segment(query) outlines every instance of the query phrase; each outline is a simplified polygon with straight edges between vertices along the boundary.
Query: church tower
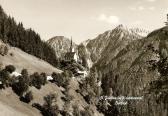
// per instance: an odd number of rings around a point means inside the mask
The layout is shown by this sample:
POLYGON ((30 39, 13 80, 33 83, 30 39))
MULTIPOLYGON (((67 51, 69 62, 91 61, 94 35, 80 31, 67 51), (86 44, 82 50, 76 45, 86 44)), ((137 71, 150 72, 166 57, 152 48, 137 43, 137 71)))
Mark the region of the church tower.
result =
POLYGON ((166 26, 168 26, 168 13, 167 15, 167 21, 165 23, 166 26))
POLYGON ((70 61, 74 60, 74 61, 78 62, 78 56, 76 52, 75 51, 74 46, 73 48, 72 36, 71 38, 70 46, 69 50, 65 55, 64 60, 66 61, 70 61))
POLYGON ((72 37, 71 35, 71 39, 70 50, 71 54, 73 52, 75 52, 73 46, 72 37))

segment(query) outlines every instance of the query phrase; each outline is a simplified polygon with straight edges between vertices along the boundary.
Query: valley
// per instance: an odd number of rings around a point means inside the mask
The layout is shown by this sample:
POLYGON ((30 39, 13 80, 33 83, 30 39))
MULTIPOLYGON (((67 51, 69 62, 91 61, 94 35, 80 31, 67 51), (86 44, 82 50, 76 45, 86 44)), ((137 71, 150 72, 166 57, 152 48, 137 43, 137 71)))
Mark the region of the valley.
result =
POLYGON ((161 27, 150 32, 141 28, 130 28, 121 24, 100 34, 96 37, 82 42, 78 45, 73 42, 73 37, 69 38, 64 36, 55 36, 50 39, 43 41, 38 34, 32 29, 26 29, 21 22, 17 23, 13 17, 7 15, 0 6, 0 115, 7 116, 13 116, 17 115, 22 116, 167 116, 168 112, 168 30, 168 26, 161 27), (135 98, 142 98, 139 100, 133 98, 135 98), (126 102, 124 98, 128 98, 126 102))

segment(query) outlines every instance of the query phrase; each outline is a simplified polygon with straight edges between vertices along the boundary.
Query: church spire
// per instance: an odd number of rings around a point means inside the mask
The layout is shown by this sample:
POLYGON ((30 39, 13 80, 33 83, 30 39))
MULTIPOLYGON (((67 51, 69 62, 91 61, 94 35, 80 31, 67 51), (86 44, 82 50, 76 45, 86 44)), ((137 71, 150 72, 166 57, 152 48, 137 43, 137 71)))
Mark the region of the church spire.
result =
POLYGON ((165 23, 166 26, 168 26, 168 13, 167 15, 167 21, 165 23))
POLYGON ((71 42, 70 47, 70 51, 71 53, 73 48, 72 41, 72 35, 71 37, 71 42))

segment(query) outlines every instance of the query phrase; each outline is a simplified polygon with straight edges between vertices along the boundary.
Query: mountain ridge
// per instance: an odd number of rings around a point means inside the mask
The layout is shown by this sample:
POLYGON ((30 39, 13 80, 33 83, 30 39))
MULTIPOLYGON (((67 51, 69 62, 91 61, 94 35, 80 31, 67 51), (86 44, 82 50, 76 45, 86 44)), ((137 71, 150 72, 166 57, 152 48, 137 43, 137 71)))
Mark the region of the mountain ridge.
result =
MULTIPOLYGON (((111 39, 118 38, 115 36, 119 36, 120 34, 120 39, 124 39, 123 37, 128 35, 132 35, 131 39, 138 39, 144 37, 144 32, 147 36, 148 33, 149 32, 143 29, 136 28, 135 31, 133 28, 129 28, 126 26, 122 25, 118 25, 117 27, 111 30, 105 31, 104 33, 100 34, 96 37, 92 39, 88 39, 88 40, 82 42, 78 45, 73 42, 74 48, 75 48, 79 51, 78 54, 80 59, 85 59, 86 63, 87 61, 87 65, 90 69, 92 67, 92 63, 93 65, 101 56, 101 54, 108 45, 111 39), (140 34, 143 32, 143 35, 140 34)), ((54 49, 55 49, 56 54, 59 54, 58 57, 64 57, 64 53, 66 53, 67 52, 69 47, 70 47, 70 41, 69 39, 63 36, 56 36, 47 41, 48 44, 54 49), (64 49, 65 50, 62 50, 59 48, 63 45, 64 49), (65 43, 65 45, 60 43, 59 40, 65 43), (66 38, 66 40, 64 39, 60 40, 60 37, 62 38, 66 38), (69 42, 67 42, 68 40, 69 42), (67 47, 64 47, 65 46, 67 47)), ((131 41, 133 40, 128 40, 131 41)), ((118 40, 120 41, 122 40, 118 40)))
MULTIPOLYGON (((148 89, 151 88, 151 83, 156 80, 160 78, 160 72, 157 71, 159 70, 150 70, 151 64, 150 66, 149 61, 159 61, 161 56, 162 57, 164 58, 168 57, 168 48, 167 50, 168 40, 165 38, 168 38, 168 31, 166 26, 162 28, 154 31, 146 37, 141 39, 135 40, 129 43, 124 47, 123 47, 115 56, 113 51, 109 50, 105 52, 104 53, 104 57, 102 57, 96 62, 92 68, 92 69, 96 70, 96 73, 100 79, 100 80, 106 78, 110 78, 112 83, 108 84, 112 87, 113 96, 144 96, 143 101, 137 102, 131 102, 128 106, 127 108, 132 107, 136 108, 135 109, 135 114, 130 114, 128 109, 126 113, 124 110, 120 110, 120 114, 125 113, 125 115, 134 115, 147 116, 145 115, 151 116, 155 115, 158 116, 161 114, 164 116, 166 116, 166 110, 163 108, 166 103, 165 104, 159 103, 157 103, 157 98, 155 97, 155 93, 153 93, 148 89), (153 112, 148 112, 151 110, 153 112), (159 57, 158 55, 159 52, 159 57), (142 109, 143 111, 140 110, 142 109)), ((106 86, 105 82, 102 86, 106 86)))
MULTIPOLYGON (((101 57, 102 53, 107 47, 110 44, 110 41, 114 41, 112 42, 111 43, 112 44, 116 42, 119 43, 119 40, 121 43, 123 38, 125 42, 125 40, 124 36, 129 36, 131 37, 127 37, 129 42, 130 41, 134 40, 135 39, 140 39, 144 37, 136 33, 137 31, 135 32, 131 30, 133 29, 130 29, 122 25, 120 25, 118 26, 112 30, 107 31, 99 35, 95 38, 91 40, 86 40, 89 42, 85 42, 88 44, 86 46, 85 44, 87 50, 89 51, 91 55, 90 56, 91 61, 90 62, 94 63, 101 57), (118 40, 116 39, 119 38, 118 40), (131 40, 128 39, 133 39, 131 40)), ((124 42, 123 43, 124 45, 124 42)))
MULTIPOLYGON (((69 38, 62 36, 56 36, 48 40, 47 41, 46 43, 52 47, 50 48, 53 48, 54 49, 57 56, 57 57, 62 59, 63 58, 65 53, 69 51, 70 47, 71 41, 69 38)), ((72 41, 72 46, 75 48, 78 46, 73 42, 72 41)))

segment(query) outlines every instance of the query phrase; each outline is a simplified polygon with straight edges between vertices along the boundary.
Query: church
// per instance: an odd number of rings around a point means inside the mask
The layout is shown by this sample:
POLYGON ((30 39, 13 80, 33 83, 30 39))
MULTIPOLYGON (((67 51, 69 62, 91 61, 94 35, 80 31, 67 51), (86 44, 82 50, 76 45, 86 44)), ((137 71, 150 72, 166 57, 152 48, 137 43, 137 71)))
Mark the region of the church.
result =
POLYGON ((65 55, 64 60, 66 61, 70 61, 74 60, 74 61, 78 62, 78 57, 77 52, 76 54, 74 47, 73 49, 72 36, 71 38, 71 42, 69 50, 65 55))

